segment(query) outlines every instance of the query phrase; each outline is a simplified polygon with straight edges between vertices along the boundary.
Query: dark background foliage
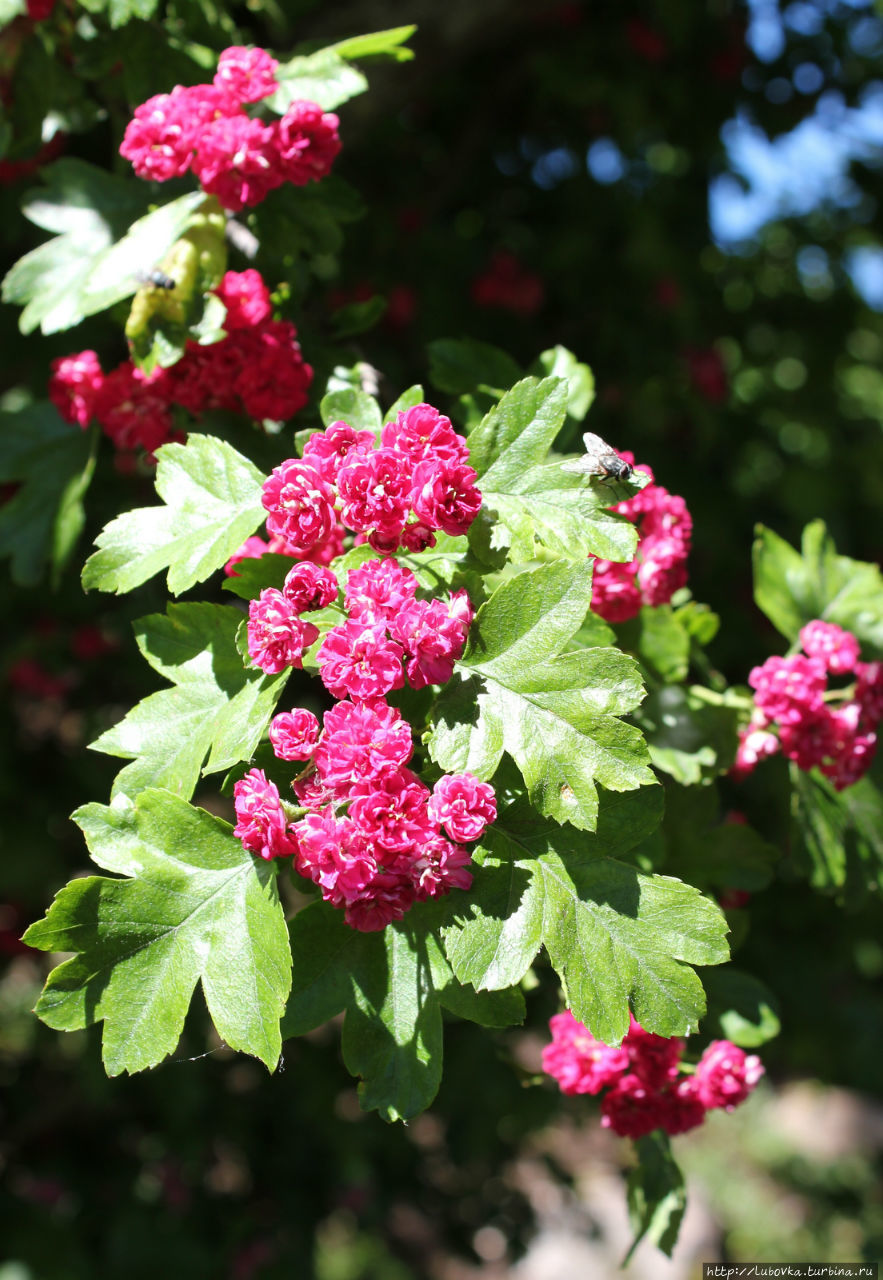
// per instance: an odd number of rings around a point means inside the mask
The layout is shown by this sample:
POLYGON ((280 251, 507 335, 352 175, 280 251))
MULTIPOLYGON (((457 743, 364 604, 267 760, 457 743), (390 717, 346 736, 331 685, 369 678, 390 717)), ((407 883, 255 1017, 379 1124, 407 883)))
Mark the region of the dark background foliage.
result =
MULTIPOLYGON (((878 556, 883 498, 883 317, 863 301, 846 270, 851 251, 877 244, 880 154, 851 162, 849 200, 832 191, 801 216, 775 217, 737 247, 716 245, 709 227, 709 183, 729 170, 724 129, 741 112, 773 137, 789 133, 835 94, 856 107, 881 73, 883 18, 869 5, 822 0, 788 4, 781 50, 745 41, 751 11, 727 0, 539 4, 500 0, 476 4, 280 3, 215 10, 212 0, 182 0, 113 31, 95 4, 94 36, 59 55, 21 18, 0 34, 4 73, 12 87, 13 159, 36 152, 41 105, 63 97, 78 56, 100 72, 74 95, 88 128, 67 137, 66 152, 110 167, 130 109, 149 94, 205 78, 181 40, 201 42, 216 51, 241 38, 280 51, 413 20, 415 61, 372 68, 372 91, 340 109, 345 147, 337 171, 358 192, 367 215, 326 240, 277 237, 278 257, 261 265, 300 330, 306 356, 324 373, 342 356, 331 340, 353 314, 340 309, 379 296, 387 305, 377 324, 348 341, 345 356, 379 369, 384 402, 418 379, 431 386, 427 343, 465 335, 504 347, 526 369, 540 351, 561 341, 594 368, 598 394, 589 427, 652 465, 660 483, 685 496, 695 522, 690 587, 723 617, 711 659, 735 683, 781 643, 751 601, 750 544, 758 520, 795 543, 806 521, 824 516, 842 552, 864 560, 878 556)), ((432 1112, 406 1129, 361 1116, 331 1028, 286 1047, 284 1069, 271 1079, 212 1043, 197 1013, 174 1061, 140 1079, 106 1081, 94 1033, 58 1037, 28 1016, 43 971, 15 940, 57 887, 85 865, 85 852, 67 815, 78 803, 107 795, 115 764, 84 747, 148 686, 129 639, 128 620, 161 606, 158 586, 121 601, 81 596, 76 569, 92 536, 115 511, 151 500, 149 475, 120 473, 108 448, 101 451, 84 540, 58 589, 4 587, 2 849, 0 1078, 5 1088, 0 1174, 6 1184, 0 1223, 4 1254, 36 1277, 244 1277, 432 1275, 441 1252, 470 1255, 476 1229, 497 1226, 516 1257, 531 1229, 527 1204, 499 1172, 558 1105, 550 1090, 526 1084, 510 1035, 450 1024, 444 1084, 432 1112), (329 1257, 350 1257, 352 1271, 335 1271, 329 1257)), ((847 913, 784 875, 745 910, 739 965, 768 979, 780 998, 785 1034, 764 1053, 774 1078, 805 1074, 879 1095, 880 949, 877 903, 847 913)), ((0 307, 1 385, 11 405, 23 389, 42 396, 51 357, 92 345, 110 362, 124 357, 120 327, 106 316, 48 340, 19 335, 17 308, 0 307)), ((788 842, 781 783, 772 766, 764 781, 723 798, 783 846, 788 842)), ((42 238, 17 212, 26 179, 0 188, 0 244, 8 264, 42 238)), ((540 1035, 556 997, 542 972, 528 1018, 540 1035)), ((239 425, 241 448, 261 450, 239 425)))

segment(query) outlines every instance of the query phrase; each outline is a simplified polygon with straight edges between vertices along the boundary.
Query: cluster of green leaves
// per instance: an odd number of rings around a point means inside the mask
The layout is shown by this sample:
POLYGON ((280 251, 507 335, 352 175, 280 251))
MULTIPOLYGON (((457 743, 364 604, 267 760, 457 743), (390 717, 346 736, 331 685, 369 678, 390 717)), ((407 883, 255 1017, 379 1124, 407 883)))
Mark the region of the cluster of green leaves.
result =
MULTIPOLYGON (((238 606, 179 602, 135 625, 140 649, 171 687, 151 695, 93 745, 130 761, 117 778, 111 806, 89 806, 78 814, 97 864, 127 878, 75 881, 27 936, 32 945, 79 953, 52 974, 38 1011, 53 1025, 69 1028, 103 1020, 105 1064, 111 1072, 149 1067, 173 1049, 192 991, 200 977, 219 1035, 274 1066, 283 1035, 301 1033, 345 1009, 344 1058, 361 1080, 362 1103, 391 1118, 411 1116, 432 1101, 441 1072, 441 1008, 493 1027, 521 1020, 522 988, 543 947, 576 1014, 612 1043, 623 1038, 631 1006, 644 1026, 667 1036, 695 1031, 707 1007, 695 966, 718 965, 728 957, 724 915, 699 888, 639 864, 630 856, 658 829, 664 802, 641 731, 625 721, 644 694, 638 661, 611 645, 609 630, 592 626, 590 545, 627 558, 633 553, 635 529, 605 509, 610 497, 589 484, 580 495, 580 537, 572 538, 573 513, 550 502, 542 521, 530 520, 536 493, 569 492, 570 478, 548 454, 568 410, 570 383, 553 376, 519 380, 473 427, 467 439, 494 529, 504 527, 496 507, 506 506, 504 547, 454 538, 406 560, 429 589, 467 581, 479 609, 453 679, 427 706, 424 694, 400 694, 403 715, 429 726, 423 744, 425 765, 492 779, 499 797, 499 815, 476 849, 474 889, 419 908, 380 934, 359 935, 324 902, 296 912, 281 936, 276 864, 257 866, 223 822, 188 803, 200 778, 252 759, 287 680, 250 668, 236 643, 243 617, 238 606)), ((163 570, 175 595, 210 577, 261 521, 261 473, 229 444, 206 435, 160 449, 156 485, 162 504, 123 514, 106 528, 82 575, 87 587, 126 592, 163 570)), ((346 419, 375 432, 403 406, 419 402, 423 389, 414 386, 385 415, 366 392, 332 390, 321 407, 326 420, 346 419)), ((285 569, 278 556, 264 556, 229 583, 238 596, 254 596, 285 569)), ((340 572, 371 554, 358 547, 339 561, 340 572)))

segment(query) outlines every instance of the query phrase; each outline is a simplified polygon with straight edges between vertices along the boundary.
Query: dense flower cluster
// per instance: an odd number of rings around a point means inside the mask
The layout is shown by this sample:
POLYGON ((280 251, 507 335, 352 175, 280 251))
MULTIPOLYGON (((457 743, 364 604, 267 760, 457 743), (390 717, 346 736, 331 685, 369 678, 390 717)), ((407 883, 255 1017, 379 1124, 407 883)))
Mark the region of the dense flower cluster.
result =
MULTIPOLYGON (((292 785, 300 807, 286 809, 275 786, 256 768, 233 788, 238 822, 235 831, 247 849, 265 858, 292 856, 298 873, 318 884, 325 899, 344 911, 347 922, 356 929, 371 932, 402 916, 413 903, 471 885, 470 852, 462 846, 479 838, 496 813, 493 788, 468 773, 442 776, 431 791, 408 766, 414 751, 410 726, 383 696, 407 683, 416 688, 448 679, 464 646, 472 610, 464 592, 456 592, 448 602, 417 600, 415 575, 391 558, 371 561, 348 573, 344 597, 345 621, 327 631, 317 654, 321 679, 337 701, 320 722, 310 711, 300 708, 275 716, 268 732, 275 756, 281 760, 309 762, 292 785)), ((252 660, 269 673, 300 665, 303 652, 319 636, 318 626, 301 616, 333 604, 338 598, 338 582, 332 570, 304 559, 289 571, 281 591, 268 587, 249 605, 248 644, 252 660)))
MULTIPOLYGON (((592 609, 608 622, 619 623, 636 616, 643 605, 657 606, 668 603, 676 591, 687 584, 686 562, 691 542, 692 520, 683 498, 656 484, 649 466, 643 465, 636 468, 646 473, 652 481, 642 491, 612 507, 615 512, 625 516, 639 528, 639 542, 635 559, 624 564, 598 559, 594 562, 592 609)), ((627 451, 619 454, 626 461, 634 465, 634 456, 627 451)))
POLYGON ((305 405, 313 370, 303 360, 293 324, 272 319, 269 292, 258 271, 251 269, 241 272, 228 272, 215 291, 227 308, 224 327, 228 337, 207 347, 189 341, 181 359, 169 369, 158 368, 147 375, 129 359, 105 375, 95 352, 88 350, 53 361, 48 395, 65 420, 85 428, 94 418, 120 450, 143 449, 150 453, 173 437, 173 407, 179 405, 194 415, 210 409, 225 409, 259 419, 286 420, 305 405))
POLYGON ((260 48, 230 47, 221 54, 212 85, 176 86, 170 93, 155 95, 139 106, 127 128, 119 153, 131 161, 138 176, 161 183, 193 171, 206 192, 214 194, 224 207, 234 212, 260 203, 271 190, 287 182, 300 186, 327 176, 340 149, 337 117, 309 101, 295 100, 280 119, 266 123, 248 114, 244 108, 275 93, 277 62, 260 48))
POLYGON ((732 774, 739 779, 748 775, 762 759, 780 752, 804 771, 817 766, 839 791, 859 780, 869 769, 876 749, 878 724, 883 715, 883 663, 861 663, 857 637, 834 624, 816 619, 802 628, 800 636, 803 653, 771 658, 751 671, 748 682, 755 691, 751 723, 741 732, 732 774), (842 690, 829 689, 829 676, 854 676, 854 684, 842 690))
POLYGON ((344 422, 335 422, 309 439, 301 459, 290 459, 277 466, 264 486, 262 501, 267 514, 267 528, 272 537, 280 538, 300 556, 316 559, 315 549, 337 544, 347 528, 381 554, 390 555, 401 547, 413 553, 434 545, 437 530, 453 536, 465 534, 481 506, 481 494, 475 485, 476 473, 466 462, 468 451, 464 440, 454 430, 449 419, 426 403, 401 412, 381 429, 379 448, 371 431, 359 431, 344 422))
POLYGON ((597 1094, 607 1088, 601 1103, 601 1125, 624 1137, 640 1138, 659 1128, 674 1136, 702 1124, 707 1110, 719 1108, 729 1111, 744 1100, 765 1071, 757 1055, 748 1055, 728 1041, 714 1041, 707 1047, 694 1071, 688 1075, 682 1068, 683 1039, 660 1037, 646 1031, 631 1017, 630 1029, 619 1048, 610 1047, 595 1039, 587 1028, 567 1010, 550 1018, 553 1041, 543 1049, 543 1069, 556 1080, 565 1094, 597 1094))

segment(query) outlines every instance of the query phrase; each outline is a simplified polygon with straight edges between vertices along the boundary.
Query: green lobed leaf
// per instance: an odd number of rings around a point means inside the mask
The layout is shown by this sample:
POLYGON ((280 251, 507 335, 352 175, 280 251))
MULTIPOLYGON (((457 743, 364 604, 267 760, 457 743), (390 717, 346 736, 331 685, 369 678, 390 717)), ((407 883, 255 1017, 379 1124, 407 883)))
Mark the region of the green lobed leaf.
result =
POLYGON ((522 376, 519 367, 508 353, 495 346, 470 339, 438 339, 428 344, 430 382, 438 389, 451 394, 458 395, 484 388, 500 393, 514 384, 522 376))
POLYGON ((480 479, 482 491, 507 492, 510 486, 518 482, 526 470, 543 462, 564 421, 568 390, 566 380, 559 378, 538 379, 530 377, 517 382, 489 411, 467 438, 470 465, 474 467, 480 479))
POLYGON ((655 607, 644 606, 641 610, 638 623, 639 629, 637 652, 652 676, 665 684, 676 684, 686 679, 688 671, 690 650, 690 636, 669 604, 655 607))
POLYGON ((442 768, 458 770, 468 758, 477 777, 489 778, 498 764, 503 744, 523 775, 532 803, 544 814, 586 829, 594 829, 598 810, 598 784, 619 792, 655 782, 640 731, 616 718, 635 709, 643 693, 636 662, 615 648, 600 648, 561 653, 588 610, 591 597, 591 573, 589 565, 558 561, 506 580, 476 614, 459 670, 469 676, 481 677, 483 688, 471 706, 455 693, 444 692, 439 700, 428 750, 442 768))
POLYGON ((359 1092, 363 1109, 377 1109, 386 1120, 409 1119, 427 1107, 437 1092, 442 1070, 442 1007, 485 1026, 505 1026, 524 1019, 523 999, 520 992, 478 993, 462 986, 453 975, 438 940, 434 921, 440 914, 435 904, 411 909, 406 918, 374 933, 361 933, 344 924, 342 913, 325 903, 315 903, 300 911, 290 923, 294 974, 292 994, 282 1025, 283 1037, 302 1034, 344 1010, 343 1053, 348 1070, 361 1078, 359 1092))
POLYGON ((714 890, 735 889, 755 892, 766 888, 771 882, 775 865, 781 856, 780 850, 747 823, 728 821, 721 814, 717 788, 713 785, 701 788, 668 782, 666 786, 666 812, 663 828, 666 846, 666 869, 701 888, 714 890))
POLYGON ((388 57, 399 62, 411 60, 414 56, 413 51, 404 46, 418 28, 412 24, 354 37, 337 42, 331 47, 338 56, 351 60, 375 57, 388 57))
POLYGON ((150 666, 173 684, 173 688, 161 690, 142 700, 126 717, 91 744, 93 749, 134 761, 115 778, 112 794, 134 798, 147 787, 160 787, 188 799, 192 795, 205 761, 204 773, 217 773, 251 757, 266 729, 289 672, 271 675, 244 666, 235 641, 243 614, 236 608, 204 603, 170 604, 166 615, 153 614, 133 624, 139 648, 150 666))
POLYGON ((536 541, 559 555, 572 559, 584 559, 590 555, 624 563, 633 558, 637 545, 637 530, 630 520, 607 509, 614 499, 599 486, 585 483, 584 478, 562 470, 559 462, 527 469, 509 481, 499 481, 493 489, 486 480, 481 484, 484 502, 497 518, 496 544, 508 538, 510 548, 509 559, 518 564, 536 558, 536 541))
POLYGON ((395 422, 398 414, 425 402, 423 386, 416 384, 404 390, 383 416, 384 423, 395 422))
POLYGON ((316 103, 325 111, 331 111, 352 98, 366 91, 369 85, 366 77, 354 67, 332 46, 307 55, 299 55, 280 65, 275 74, 280 88, 263 101, 267 107, 282 116, 294 101, 303 99, 316 103))
POLYGON ((364 391, 347 389, 330 392, 323 397, 320 406, 320 414, 326 428, 336 421, 344 421, 358 430, 368 430, 378 434, 383 422, 379 406, 374 398, 364 391))
POLYGON ((743 699, 738 695, 719 695, 701 686, 666 685, 650 693, 634 717, 645 734, 653 765, 684 785, 707 785, 729 768, 735 757, 739 721, 743 714, 743 699))
POLYGON ((43 174, 48 190, 29 193, 24 206, 26 215, 43 228, 63 232, 16 261, 3 282, 3 300, 24 306, 19 325, 24 334, 39 327, 47 334, 64 330, 134 293, 138 287, 137 272, 153 267, 186 229, 196 211, 207 201, 203 192, 191 192, 129 223, 135 212, 144 205, 143 185, 134 180, 115 179, 83 161, 67 158, 47 167, 43 174))
POLYGON ((816 771, 805 772, 792 763, 790 769, 792 792, 792 842, 798 866, 814 888, 831 893, 845 890, 851 899, 860 901, 869 890, 873 892, 883 888, 883 794, 873 778, 868 775, 838 793, 829 781, 816 771))
POLYGON ((543 351, 528 371, 540 377, 547 376, 564 377, 568 383, 567 415, 578 422, 584 419, 595 398, 595 385, 593 373, 589 366, 577 360, 576 356, 566 348, 559 344, 553 348, 543 351))
POLYGON ((51 972, 35 1012, 54 1029, 75 1030, 103 1020, 103 1059, 109 1076, 151 1068, 175 1050, 197 981, 201 981, 208 1009, 219 1035, 232 1047, 255 1055, 273 1070, 281 1052, 279 1024, 290 986, 290 952, 284 917, 276 890, 276 865, 255 859, 231 833, 230 825, 163 790, 148 790, 132 805, 88 805, 73 814, 98 865, 128 878, 118 880, 95 876, 74 880, 57 895, 45 918, 31 926, 26 935, 29 945, 46 951, 71 951, 76 954, 51 972))
POLYGON ((685 1035, 696 1028, 706 1009, 702 985, 691 965, 719 964, 727 959, 726 922, 718 907, 692 886, 667 876, 642 874, 619 858, 653 831, 661 819, 662 789, 653 788, 622 796, 604 795, 594 836, 545 821, 520 800, 503 812, 486 832, 474 857, 481 867, 456 921, 445 929, 445 948, 455 976, 480 990, 505 988, 520 982, 543 945, 566 990, 568 1007, 604 1042, 619 1043, 629 1028, 629 1005, 643 1026, 663 1036, 685 1035))
POLYGON ((295 563, 293 556, 274 553, 266 553, 258 557, 249 557, 237 563, 234 573, 226 577, 222 588, 246 600, 256 599, 264 589, 271 587, 281 591, 287 575, 295 563))
POLYGON ((800 629, 809 621, 820 619, 837 624, 855 634, 863 644, 862 658, 883 656, 883 576, 876 565, 840 556, 822 521, 814 521, 805 527, 799 553, 771 530, 759 525, 753 551, 755 600, 758 606, 789 641, 797 641, 800 629))
POLYGON ((12 580, 21 585, 33 585, 43 577, 48 563, 55 586, 82 531, 84 520, 83 499, 92 477, 95 461, 95 435, 63 421, 55 408, 50 403, 37 403, 13 413, 0 413, 0 482, 20 486, 0 509, 0 556, 10 557, 12 580))
POLYGON ((573 559, 585 559, 590 553, 616 560, 628 560, 634 555, 638 533, 632 523, 606 509, 614 499, 598 486, 587 485, 583 477, 562 470, 560 462, 542 465, 567 413, 569 385, 565 378, 550 377, 539 381, 533 377, 521 380, 498 401, 468 436, 470 464, 477 470, 485 506, 495 514, 494 545, 510 544, 510 559, 520 563, 534 558, 536 539, 558 554, 573 559))
POLYGON ((629 1217, 634 1239, 621 1266, 627 1265, 639 1243, 646 1238, 671 1259, 686 1207, 686 1192, 683 1175, 672 1154, 670 1139, 667 1134, 657 1131, 635 1141, 638 1164, 629 1172, 627 1184, 627 1197, 629 1217))
POLYGON ((83 572, 83 588, 125 593, 167 567, 169 590, 177 596, 221 567, 266 518, 260 495, 265 477, 250 461, 221 439, 192 433, 185 444, 170 443, 157 450, 156 490, 166 505, 132 510, 109 523, 95 541, 99 549, 87 560, 83 572))
POLYGON ((780 1030, 778 1002, 767 986, 754 976, 727 964, 718 970, 711 970, 704 977, 708 1006, 708 1015, 703 1025, 703 1032, 717 1038, 724 1038, 744 1049, 755 1048, 776 1037, 780 1030))

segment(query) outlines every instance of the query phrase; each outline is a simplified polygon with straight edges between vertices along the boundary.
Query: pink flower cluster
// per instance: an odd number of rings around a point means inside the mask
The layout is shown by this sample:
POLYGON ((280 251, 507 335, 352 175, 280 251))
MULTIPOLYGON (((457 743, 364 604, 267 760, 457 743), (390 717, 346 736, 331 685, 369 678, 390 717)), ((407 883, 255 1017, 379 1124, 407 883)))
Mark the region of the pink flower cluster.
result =
MULTIPOLYGON (((626 564, 598 559, 594 562, 592 610, 609 622, 620 623, 636 616, 643 605, 657 606, 668 603, 676 591, 687 584, 686 562, 691 543, 692 519, 683 499, 655 483, 649 466, 642 465, 637 468, 650 476, 651 483, 634 496, 613 506, 612 510, 627 517, 640 530, 636 558, 626 564)), ((623 451, 619 456, 634 466, 634 456, 623 451)))
MULTIPOLYGON (((470 774, 444 775, 431 790, 407 767, 414 751, 410 726, 382 695, 408 681, 416 686, 450 677, 456 655, 462 651, 471 610, 464 596, 453 601, 450 609, 436 601, 416 601, 414 576, 393 560, 373 561, 349 573, 346 591, 347 621, 327 634, 318 655, 322 680, 339 701, 325 713, 322 726, 311 712, 300 708, 275 716, 268 732, 275 755, 282 760, 310 762, 292 785, 301 807, 290 818, 275 786, 255 769, 233 788, 238 822, 234 832, 248 849, 265 858, 293 855, 297 871, 320 886, 324 899, 344 910, 347 923, 363 931, 379 929, 402 916, 412 903, 470 885, 469 853, 461 843, 477 840, 496 813, 493 789, 470 774)), ((317 628, 298 614, 329 605, 337 594, 337 581, 329 569, 304 561, 291 569, 282 592, 266 589, 252 605, 248 627, 249 651, 268 672, 299 664, 303 648, 318 636, 317 628)))
POLYGON ((342 534, 343 528, 354 531, 376 551, 388 556, 401 547, 413 553, 435 545, 436 530, 455 536, 465 534, 481 506, 481 495, 475 484, 476 472, 467 465, 468 449, 447 418, 426 403, 404 410, 382 428, 378 448, 372 432, 358 430, 339 420, 311 437, 305 446, 302 459, 290 459, 275 468, 262 490, 268 531, 303 556, 342 534))
POLYGON ((230 47, 221 54, 212 85, 176 86, 171 93, 155 95, 137 108, 120 147, 120 154, 131 161, 138 176, 161 183, 193 171, 205 191, 215 195, 224 207, 234 212, 261 202, 271 190, 287 182, 300 186, 327 176, 341 147, 336 114, 324 113, 316 103, 297 99, 280 119, 267 124, 245 112, 244 106, 270 96, 277 88, 276 71, 279 64, 261 48, 230 47))
POLYGON ((883 662, 862 663, 857 638, 835 624, 814 620, 802 628, 800 635, 803 652, 782 658, 773 656, 751 671, 748 682, 755 691, 755 706, 749 725, 741 731, 732 775, 740 780, 752 772, 760 760, 780 751, 803 771, 817 766, 839 791, 853 784, 867 772, 876 751, 877 727, 883 715, 883 662), (855 683, 839 692, 829 688, 829 677, 852 674, 855 683))
POLYGON ((673 1136, 702 1124, 707 1110, 718 1108, 730 1111, 747 1097, 765 1071, 757 1055, 748 1055, 728 1041, 713 1041, 706 1049, 692 1074, 683 1073, 681 1061, 685 1041, 648 1033, 631 1016, 630 1029, 619 1048, 610 1047, 595 1039, 587 1028, 567 1010, 550 1018, 553 1041, 543 1049, 543 1070, 557 1080, 564 1094, 596 1094, 607 1088, 601 1103, 601 1125, 624 1137, 639 1138, 660 1128, 673 1136))
MULTIPOLYGON (((392 558, 370 561, 347 575, 344 621, 327 631, 317 653, 321 681, 335 698, 370 701, 410 684, 413 689, 446 682, 463 650, 473 613, 465 591, 454 592, 447 604, 437 599, 426 601, 416 599, 417 581, 412 572, 392 558)), ((305 560, 296 564, 288 574, 282 589, 266 588, 249 605, 248 643, 251 660, 270 674, 301 665, 302 654, 319 636, 318 628, 300 615, 332 604, 337 597, 338 581, 330 569, 305 560)))
POLYGON ((313 370, 303 360, 293 323, 272 319, 269 292, 258 271, 251 269, 240 273, 228 271, 215 292, 227 306, 226 339, 205 347, 189 341, 181 359, 173 367, 145 373, 129 359, 104 375, 96 352, 88 350, 53 361, 48 395, 65 420, 85 428, 95 418, 119 450, 140 448, 152 453, 173 437, 173 409, 177 404, 195 415, 210 409, 225 409, 259 419, 287 420, 305 405, 313 370))

